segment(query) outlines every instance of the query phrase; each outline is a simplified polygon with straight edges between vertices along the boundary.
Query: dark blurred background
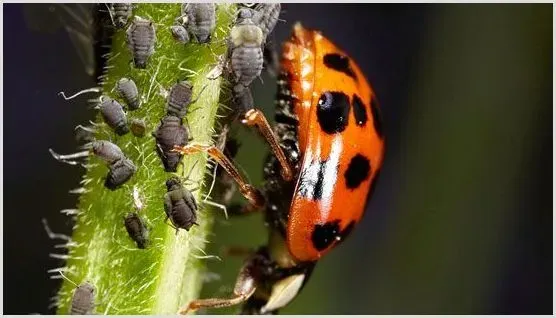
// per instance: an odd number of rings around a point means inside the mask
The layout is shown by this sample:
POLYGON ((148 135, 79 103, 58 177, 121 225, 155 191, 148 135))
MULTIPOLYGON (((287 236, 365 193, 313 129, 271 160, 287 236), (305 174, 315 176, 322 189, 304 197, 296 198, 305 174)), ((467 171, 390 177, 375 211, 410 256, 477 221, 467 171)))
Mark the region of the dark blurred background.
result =
MULTIPOLYGON (((283 42, 295 21, 320 30, 356 60, 374 87, 382 106, 387 136, 387 153, 380 180, 365 217, 348 240, 319 262, 311 280, 298 298, 282 313, 313 314, 546 314, 552 313, 552 170, 553 12, 551 4, 440 4, 436 5, 322 4, 284 4, 282 17, 286 22, 277 24, 273 41, 283 42)), ((59 165, 48 153, 49 146, 67 154, 76 148, 73 127, 93 118, 94 111, 65 102, 56 94, 60 91, 72 92, 94 86, 94 80, 86 74, 66 32, 62 29, 34 31, 24 19, 23 4, 7 4, 4 8, 4 140, 4 225, 4 312, 12 314, 54 313, 48 306, 60 282, 49 279, 46 271, 61 264, 47 255, 57 252, 43 229, 40 218, 46 218, 54 232, 71 233, 71 221, 58 210, 75 207, 78 198, 67 191, 77 187, 84 170, 59 165)), ((266 240, 259 216, 217 222, 210 249, 216 254, 223 243, 256 246, 266 240)), ((260 184, 264 143, 247 131, 240 131, 245 146, 237 158, 254 183, 260 184)), ((206 283, 203 296, 226 295, 232 287, 242 260, 229 258, 222 262, 209 262, 208 268, 222 279, 206 283)), ((265 77, 255 84, 255 100, 269 115, 272 110, 273 78, 265 77)))

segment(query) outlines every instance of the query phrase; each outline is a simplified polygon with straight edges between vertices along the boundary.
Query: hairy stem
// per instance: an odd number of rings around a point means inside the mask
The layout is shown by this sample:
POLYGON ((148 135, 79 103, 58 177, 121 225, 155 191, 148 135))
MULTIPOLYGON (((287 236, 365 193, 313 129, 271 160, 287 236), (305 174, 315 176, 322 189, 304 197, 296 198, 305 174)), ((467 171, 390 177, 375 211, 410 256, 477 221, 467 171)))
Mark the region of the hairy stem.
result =
MULTIPOLYGON (((165 113, 166 92, 177 80, 188 79, 194 86, 194 98, 205 88, 197 102, 190 106, 190 112, 187 116, 191 137, 197 142, 210 143, 213 137, 216 114, 221 100, 222 79, 210 80, 205 77, 226 50, 225 40, 233 18, 234 5, 220 4, 217 9, 217 26, 210 45, 191 43, 182 46, 173 39, 169 29, 180 12, 180 4, 135 4, 133 14, 154 21, 157 35, 156 50, 145 69, 136 69, 131 62, 131 55, 125 44, 125 30, 117 30, 113 37, 112 48, 102 86, 104 95, 119 99, 114 89, 117 81, 123 77, 133 78, 139 89, 142 103, 140 109, 127 112, 128 120, 135 118, 144 119, 147 124, 147 132, 144 137, 135 137, 130 133, 118 137, 98 118, 97 140, 110 140, 118 145, 138 168, 134 176, 118 190, 110 191, 103 186, 108 167, 97 158, 89 157, 87 173, 82 182, 82 194, 79 200, 77 218, 72 240, 68 245, 69 251, 64 275, 78 284, 88 281, 96 287, 95 313, 114 314, 175 314, 179 308, 198 296, 200 291, 203 260, 209 258, 203 250, 213 223, 214 214, 221 211, 209 209, 203 200, 210 186, 211 178, 203 179, 207 173, 207 156, 203 154, 186 156, 177 174, 192 181, 186 185, 191 189, 199 187, 194 193, 199 204, 198 219, 199 226, 195 226, 188 232, 182 230, 176 235, 174 229, 164 223, 163 196, 165 192, 165 181, 173 174, 165 172, 161 161, 155 151, 155 140, 151 135, 165 113), (133 198, 133 191, 138 191, 144 207, 137 213, 147 221, 150 231, 150 245, 144 250, 137 249, 124 228, 123 217, 136 209, 133 198)), ((59 293, 58 314, 68 314, 75 285, 65 280, 59 293)))

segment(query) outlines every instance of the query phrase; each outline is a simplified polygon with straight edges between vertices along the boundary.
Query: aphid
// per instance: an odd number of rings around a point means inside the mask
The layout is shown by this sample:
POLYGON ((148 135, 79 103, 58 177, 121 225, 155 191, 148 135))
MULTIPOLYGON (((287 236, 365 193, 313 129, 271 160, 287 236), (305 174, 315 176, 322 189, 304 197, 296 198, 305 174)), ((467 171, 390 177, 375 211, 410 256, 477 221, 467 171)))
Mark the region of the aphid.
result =
POLYGON ((103 97, 99 106, 102 116, 107 125, 111 127, 119 135, 123 135, 129 132, 129 128, 127 124, 127 117, 125 113, 121 104, 117 101, 113 99, 103 96, 103 97))
POLYGON ((148 243, 149 238, 149 232, 145 223, 141 217, 136 213, 130 213, 124 217, 124 224, 128 234, 132 240, 136 243, 137 247, 141 249, 145 249, 148 243))
POLYGON ((70 315, 87 315, 91 314, 94 308, 95 294, 95 289, 93 285, 89 282, 85 282, 76 287, 72 298, 70 310, 70 315))
POLYGON ((176 234, 180 228, 188 231, 194 225, 199 225, 196 223, 197 217, 196 213, 198 208, 195 199, 189 190, 185 188, 177 177, 173 177, 166 181, 167 192, 164 196, 164 207, 166 215, 166 220, 170 219, 173 225, 176 229, 176 234))
POLYGON ((263 114, 254 108, 245 114, 244 124, 256 126, 271 145, 272 152, 264 166, 264 186, 261 192, 246 182, 230 160, 214 146, 191 144, 175 149, 185 155, 205 151, 222 166, 238 184, 240 191, 250 202, 242 209, 245 213, 263 209, 268 227, 268 242, 247 259, 240 271, 231 297, 193 300, 181 313, 204 307, 223 307, 243 303, 242 312, 258 314, 275 313, 296 297, 308 280, 317 261, 345 239, 362 218, 368 196, 372 194, 383 161, 384 151, 384 138, 380 110, 373 90, 355 61, 321 34, 296 24, 292 37, 282 46, 281 77, 278 83, 276 114, 276 126, 273 131, 263 114))
POLYGON ((105 187, 111 190, 114 190, 118 188, 130 179, 136 171, 136 167, 130 159, 124 157, 110 165, 109 171, 105 181, 105 187))
POLYGON ((114 24, 118 29, 124 28, 127 23, 129 18, 132 14, 132 3, 113 3, 109 5, 109 13, 114 24))
MULTIPOLYGON (((167 104, 166 108, 167 114, 176 116, 182 118, 187 114, 189 106, 197 101, 198 97, 192 101, 192 97, 193 85, 189 81, 185 81, 180 81, 173 85, 168 95, 167 100, 167 104)), ((199 94, 199 97, 206 87, 205 85, 199 94)))
POLYGON ((125 77, 118 80, 116 88, 120 96, 124 99, 130 110, 135 110, 139 108, 140 104, 139 95, 137 87, 135 83, 132 79, 126 78, 125 77))
POLYGON ((167 172, 176 172, 178 164, 179 164, 183 156, 182 154, 176 152, 172 152, 174 145, 185 145, 189 138, 189 134, 187 128, 182 125, 182 119, 178 117, 170 115, 167 115, 161 119, 161 123, 153 133, 153 137, 155 137, 157 145, 156 150, 163 163, 164 167, 167 172))
POLYGON ((178 21, 196 38, 199 43, 206 43, 210 42, 212 32, 214 31, 216 24, 216 5, 213 3, 184 3, 182 6, 182 14, 178 21))
POLYGON ((83 146, 89 150, 67 155, 62 155, 55 153, 51 148, 49 151, 56 160, 73 165, 79 164, 78 162, 72 160, 88 157, 91 151, 106 162, 109 167, 109 171, 105 180, 105 186, 112 191, 118 188, 131 178, 137 169, 131 160, 127 158, 118 146, 108 141, 103 140, 99 141, 94 141, 83 146))
POLYGON ((189 42, 189 36, 188 32, 185 27, 184 27, 180 25, 174 25, 170 27, 170 30, 174 39, 180 43, 185 44, 189 42))
POLYGON ((137 137, 142 137, 145 135, 146 131, 146 124, 144 120, 142 119, 133 118, 130 123, 130 129, 133 135, 137 137))
POLYGON ((109 164, 109 171, 105 181, 105 187, 111 190, 117 189, 131 178, 137 169, 136 167, 130 159, 126 158, 121 149, 116 145, 108 141, 94 141, 92 145, 93 152, 109 164))
POLYGON ((252 19, 254 23, 260 27, 263 33, 263 37, 265 40, 273 30, 278 20, 281 9, 280 3, 257 3, 254 7, 255 12, 252 19))
POLYGON ((126 32, 128 47, 132 53, 135 67, 145 69, 149 58, 154 52, 154 48, 156 41, 156 34, 153 22, 152 21, 136 17, 132 23, 128 28, 126 32))
POLYGON ((238 16, 234 25, 231 30, 230 36, 231 66, 237 85, 234 89, 237 92, 241 92, 244 88, 248 87, 255 78, 259 76, 263 67, 263 52, 262 47, 264 38, 262 29, 253 22, 253 10, 245 8, 239 10, 238 16))

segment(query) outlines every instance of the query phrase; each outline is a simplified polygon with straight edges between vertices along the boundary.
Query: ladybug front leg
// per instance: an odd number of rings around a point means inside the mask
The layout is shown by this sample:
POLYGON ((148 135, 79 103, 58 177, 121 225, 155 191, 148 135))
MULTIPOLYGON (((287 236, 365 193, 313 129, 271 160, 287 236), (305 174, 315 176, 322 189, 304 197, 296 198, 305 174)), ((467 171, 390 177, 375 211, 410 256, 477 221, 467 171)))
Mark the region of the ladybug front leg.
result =
POLYGON ((281 173, 283 179, 287 181, 291 181, 293 177, 293 170, 285 155, 285 154, 281 147, 280 147, 278 139, 274 133, 271 127, 263 113, 260 110, 252 108, 246 112, 242 123, 251 126, 256 126, 259 131, 267 141, 270 146, 272 151, 278 160, 282 168, 281 173))
POLYGON ((181 153, 185 155, 202 152, 206 152, 209 156, 221 165, 238 185, 241 193, 250 203, 250 209, 261 209, 265 204, 265 199, 261 192, 245 180, 241 175, 231 160, 226 156, 223 153, 220 149, 214 146, 204 145, 196 143, 192 143, 185 146, 180 146, 176 145, 172 151, 181 153))
POLYGON ((179 311, 180 314, 188 314, 200 308, 217 308, 233 306, 244 302, 252 296, 257 287, 257 280, 255 276, 258 264, 256 261, 256 255, 247 260, 240 271, 233 291, 233 295, 229 298, 219 298, 199 299, 191 301, 187 306, 179 311))

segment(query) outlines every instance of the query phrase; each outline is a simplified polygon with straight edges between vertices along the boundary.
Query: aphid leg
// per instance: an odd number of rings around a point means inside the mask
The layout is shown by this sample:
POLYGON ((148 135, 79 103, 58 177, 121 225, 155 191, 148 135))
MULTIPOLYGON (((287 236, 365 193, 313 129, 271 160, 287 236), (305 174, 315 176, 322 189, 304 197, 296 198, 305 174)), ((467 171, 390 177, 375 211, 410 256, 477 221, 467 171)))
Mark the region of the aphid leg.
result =
POLYGON ((214 207, 222 209, 224 213, 226 219, 228 219, 228 214, 227 209, 225 205, 221 204, 205 199, 203 202, 214 207))
POLYGON ((254 258, 248 259, 240 270, 233 292, 233 295, 229 298, 219 298, 199 299, 191 301, 188 306, 180 310, 178 314, 186 314, 197 310, 201 308, 216 308, 227 307, 239 304, 245 301, 251 297, 255 291, 257 286, 257 282, 255 277, 255 273, 257 270, 257 265, 254 258))
POLYGON ((89 88, 89 89, 82 90, 69 97, 66 97, 65 93, 62 91, 58 93, 58 95, 63 97, 66 100, 70 100, 82 94, 87 93, 100 93, 102 88, 96 87, 93 88, 89 88))
POLYGON ((63 234, 55 233, 52 231, 48 225, 47 220, 44 218, 41 219, 43 226, 47 234, 50 239, 61 239, 66 241, 69 242, 71 241, 71 237, 68 236, 63 234))
POLYGON ((197 102, 201 95, 208 85, 208 84, 204 85, 203 87, 196 98, 189 103, 192 104, 193 104, 197 102))
POLYGON ((55 152, 50 148, 49 147, 49 151, 55 160, 66 163, 72 165, 82 164, 77 161, 72 160, 74 159, 79 159, 88 157, 91 153, 88 151, 84 151, 72 154, 66 155, 61 155, 55 152))
POLYGON ((281 173, 282 177, 287 181, 292 180, 293 176, 293 170, 288 161, 282 149, 279 144, 278 140, 273 131, 265 116, 260 110, 255 109, 251 109, 246 112, 242 123, 251 126, 256 126, 259 131, 267 141, 270 146, 272 151, 279 161, 282 168, 281 173))
POLYGON ((172 224, 167 223, 167 222, 169 218, 168 216, 167 216, 164 221, 164 223, 168 224, 171 227, 176 230, 175 236, 176 235, 179 233, 179 228, 176 227, 172 224))
POLYGON ((206 152, 213 159, 221 165, 236 182, 239 186, 241 194, 255 207, 258 208, 264 207, 265 200, 261 192, 247 182, 241 175, 231 160, 224 155, 221 150, 214 146, 204 145, 193 143, 185 146, 175 146, 172 151, 181 153, 185 155, 202 152, 206 152))
POLYGON ((225 246, 221 248, 220 254, 223 256, 242 257, 246 257, 256 252, 256 250, 251 248, 249 248, 242 246, 225 246))

